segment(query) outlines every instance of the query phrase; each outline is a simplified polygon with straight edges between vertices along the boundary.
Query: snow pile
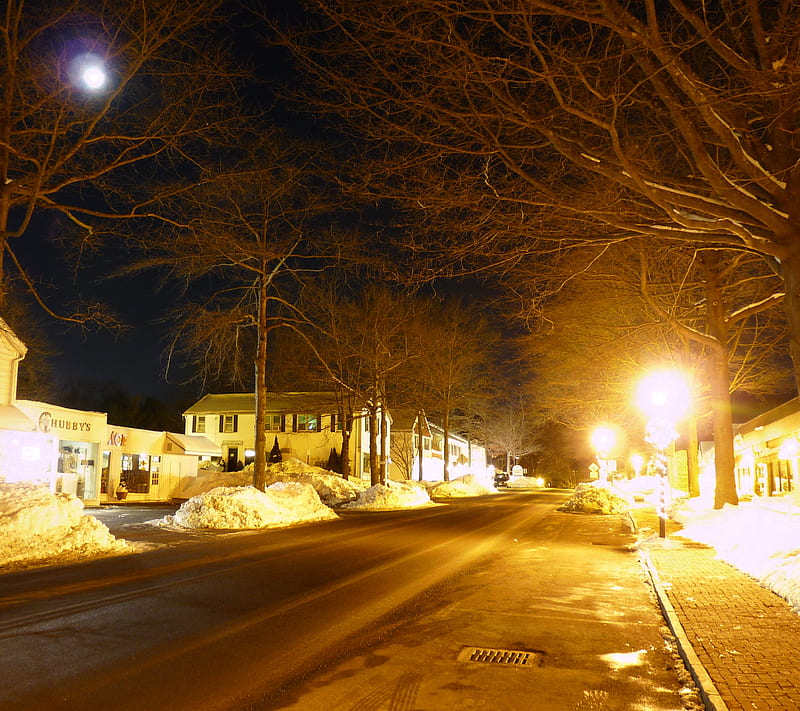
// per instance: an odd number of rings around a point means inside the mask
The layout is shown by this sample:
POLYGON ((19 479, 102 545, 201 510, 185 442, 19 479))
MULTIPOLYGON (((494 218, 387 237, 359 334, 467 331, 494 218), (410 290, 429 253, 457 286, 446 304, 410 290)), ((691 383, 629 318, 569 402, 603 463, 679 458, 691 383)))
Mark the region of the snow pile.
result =
POLYGON ((515 476, 511 475, 506 482, 506 487, 512 489, 522 489, 541 488, 542 484, 541 480, 535 477, 521 476, 515 476))
POLYGON ((389 480, 385 485, 381 484, 372 486, 361 492, 357 500, 343 505, 343 509, 374 510, 392 510, 414 508, 433 504, 425 487, 418 485, 414 482, 389 480))
POLYGON ((800 613, 800 496, 796 493, 792 496, 744 501, 737 506, 726 505, 722 509, 714 510, 710 501, 690 499, 677 508, 672 517, 684 526, 678 535, 715 547, 718 557, 750 575, 789 602, 796 611, 800 613))
POLYGON ((94 517, 83 514, 84 506, 81 500, 69 494, 52 494, 47 487, 29 483, 0 483, 0 565, 36 563, 56 558, 71 560, 93 557, 101 554, 129 552, 129 545, 124 541, 119 541, 111 534, 106 526, 94 517))
POLYGON ((254 529, 284 527, 296 524, 337 518, 336 514, 324 505, 311 485, 294 482, 278 482, 270 486, 263 492, 252 486, 238 487, 217 487, 208 492, 193 497, 182 504, 175 514, 161 519, 163 524, 195 529, 254 529))
POLYGON ((466 475, 450 481, 437 483, 430 488, 430 496, 440 498, 449 498, 472 497, 498 493, 496 488, 492 485, 486 483, 474 475, 466 475))
MULTIPOLYGON (((266 485, 270 485, 279 482, 298 482, 311 485, 317 492, 322 501, 329 506, 336 506, 356 499, 367 485, 357 480, 346 480, 341 475, 322 468, 306 464, 294 457, 286 461, 269 465, 266 470, 266 485)), ((182 497, 189 498, 208 492, 217 487, 247 486, 253 484, 253 464, 248 464, 243 470, 232 472, 225 472, 210 470, 199 470, 196 478, 182 490, 182 497)))
POLYGON ((609 486, 596 482, 579 484, 575 489, 573 494, 561 508, 561 510, 573 512, 608 514, 626 513, 633 502, 631 498, 613 490, 609 486))

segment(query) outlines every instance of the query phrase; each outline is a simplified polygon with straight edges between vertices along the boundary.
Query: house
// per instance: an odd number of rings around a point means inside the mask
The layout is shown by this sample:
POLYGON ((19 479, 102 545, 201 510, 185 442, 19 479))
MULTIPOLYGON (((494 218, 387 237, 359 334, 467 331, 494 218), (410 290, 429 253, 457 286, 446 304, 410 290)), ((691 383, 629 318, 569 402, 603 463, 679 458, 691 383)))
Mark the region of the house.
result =
MULTIPOLYGON (((343 424, 334 392, 269 392, 267 396, 267 410, 265 414, 265 426, 268 450, 276 440, 283 459, 293 457, 308 464, 327 468, 331 461, 342 454, 343 424)), ((221 448, 223 461, 228 470, 239 469, 253 460, 255 455, 255 393, 229 393, 225 394, 207 394, 184 412, 186 434, 202 434, 221 448)), ((370 479, 369 444, 369 417, 364 409, 353 414, 350 433, 350 472, 352 477, 370 479)), ((387 414, 387 430, 384 434, 386 447, 391 429, 391 417, 387 414)))
POLYGON ((764 413, 739 426, 734 439, 735 463, 735 474, 738 493, 742 495, 757 495, 770 496, 792 491, 800 487, 800 398, 795 398, 764 413))
MULTIPOLYGON (((391 453, 390 478, 397 480, 442 481, 444 474, 444 432, 443 428, 431 422, 423 411, 405 410, 395 414, 391 432, 391 453), (420 429, 422 434, 420 458, 420 429)), ((487 466, 486 448, 458 434, 452 432, 448 433, 448 469, 450 480, 468 474, 485 475, 487 466)))

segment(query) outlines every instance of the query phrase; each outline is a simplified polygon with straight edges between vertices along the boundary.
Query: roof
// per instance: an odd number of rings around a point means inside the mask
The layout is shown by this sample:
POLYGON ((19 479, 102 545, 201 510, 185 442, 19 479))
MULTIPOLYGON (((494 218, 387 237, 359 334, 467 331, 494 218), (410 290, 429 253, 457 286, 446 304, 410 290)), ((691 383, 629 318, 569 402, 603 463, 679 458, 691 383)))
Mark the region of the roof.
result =
POLYGON ((179 447, 181 454, 203 456, 201 455, 222 456, 222 449, 206 437, 195 435, 186 435, 169 432, 165 432, 165 451, 172 451, 173 446, 179 447))
POLYGON ((12 405, 0 405, 0 429, 20 431, 37 431, 37 424, 18 408, 12 405))
POLYGON ((800 412, 800 397, 796 397, 778 406, 767 411, 744 423, 738 427, 738 433, 745 434, 782 419, 790 415, 800 412))
POLYGON ((25 345, 17 336, 7 323, 0 316, 0 333, 11 347, 16 351, 21 358, 25 356, 27 352, 27 348, 25 345))
MULTIPOLYGON (((277 393, 269 392, 267 396, 267 411, 285 414, 325 412, 335 411, 336 407, 336 395, 332 392, 299 392, 277 393)), ((252 413, 255 411, 255 393, 231 393, 229 394, 207 394, 183 413, 185 415, 252 413)))

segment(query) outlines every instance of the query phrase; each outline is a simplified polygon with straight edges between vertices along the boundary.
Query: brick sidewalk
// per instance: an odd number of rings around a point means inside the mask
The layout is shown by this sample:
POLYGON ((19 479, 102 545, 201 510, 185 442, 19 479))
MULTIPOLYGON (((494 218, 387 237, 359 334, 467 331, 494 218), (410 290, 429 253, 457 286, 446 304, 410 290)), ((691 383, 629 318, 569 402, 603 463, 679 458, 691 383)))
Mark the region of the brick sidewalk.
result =
MULTIPOLYGON (((715 557, 716 550, 679 537, 680 526, 669 521, 666 542, 659 539, 645 545, 645 552, 657 574, 657 587, 660 596, 665 594, 696 657, 713 683, 711 708, 726 708, 732 711, 797 711, 800 707, 800 618, 783 599, 758 583, 754 579, 715 557)), ((650 528, 654 518, 635 512, 634 516, 639 526, 646 523, 650 528)))

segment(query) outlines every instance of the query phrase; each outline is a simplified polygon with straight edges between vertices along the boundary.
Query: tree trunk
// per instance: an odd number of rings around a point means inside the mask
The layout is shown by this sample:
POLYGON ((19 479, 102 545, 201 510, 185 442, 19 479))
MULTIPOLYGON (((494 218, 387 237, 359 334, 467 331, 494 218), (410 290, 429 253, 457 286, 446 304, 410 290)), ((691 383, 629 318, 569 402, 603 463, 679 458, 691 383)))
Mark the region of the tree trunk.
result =
POLYGON ((700 497, 699 474, 699 443, 697 427, 697 419, 692 411, 687 422, 687 460, 689 497, 700 497))
POLYGON ((449 408, 447 405, 445 408, 443 419, 443 481, 450 481, 449 470, 449 408))
POLYGON ((264 491, 266 483, 266 440, 265 417, 267 402, 266 369, 267 361, 267 290, 266 277, 261 275, 259 285, 258 322, 257 350, 255 373, 256 408, 255 427, 255 455, 253 477, 254 488, 264 491))
POLYGON ((353 418, 352 413, 346 412, 344 407, 339 408, 339 414, 342 424, 341 464, 341 472, 344 479, 349 479, 351 471, 350 460, 350 445, 353 422, 353 418))
POLYGON ((714 439, 716 481, 714 507, 718 509, 727 504, 738 505, 734 470, 735 460, 734 454, 732 412, 730 397, 730 377, 727 353, 727 329, 719 277, 720 273, 719 256, 717 252, 708 250, 701 253, 706 280, 707 319, 709 332, 717 341, 717 347, 712 348, 708 372, 710 388, 714 439))
POLYGON ((377 433, 379 421, 377 411, 378 409, 376 404, 370 404, 368 408, 369 412, 370 431, 369 432, 369 449, 370 471, 370 480, 372 487, 381 483, 380 478, 378 450, 377 433))
MULTIPOLYGON (((800 250, 796 250, 781 261, 781 273, 783 278, 785 292, 784 305, 789 325, 789 348, 792 361, 797 392, 800 394, 800 250)), ((797 235, 795 239, 800 239, 797 235)))
POLYGON ((423 416, 421 411, 417 414, 418 432, 418 459, 419 481, 423 481, 424 475, 424 451, 423 428, 423 416))
POLYGON ((381 437, 380 446, 380 463, 381 479, 380 483, 385 484, 388 477, 388 449, 389 439, 387 436, 387 429, 388 419, 385 407, 381 406, 380 421, 381 425, 380 432, 381 437))

